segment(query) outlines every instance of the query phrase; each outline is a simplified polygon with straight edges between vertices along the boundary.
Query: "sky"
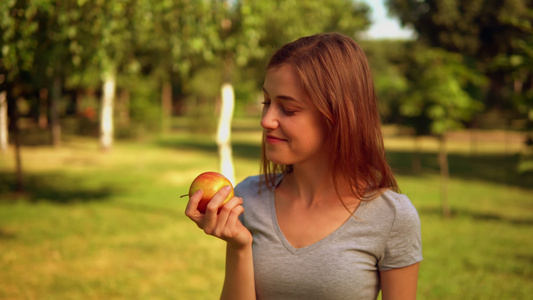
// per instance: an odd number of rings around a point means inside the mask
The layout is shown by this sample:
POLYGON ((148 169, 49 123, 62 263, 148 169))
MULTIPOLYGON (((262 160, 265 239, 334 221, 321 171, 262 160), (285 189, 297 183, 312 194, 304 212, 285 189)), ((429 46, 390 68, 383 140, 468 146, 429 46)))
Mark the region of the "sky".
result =
POLYGON ((411 38, 414 32, 411 30, 401 28, 399 22, 396 18, 392 18, 387 15, 387 11, 384 5, 384 0, 361 0, 370 6, 372 10, 371 18, 373 23, 370 28, 367 32, 369 38, 373 38, 380 39, 385 38, 404 39, 411 38))

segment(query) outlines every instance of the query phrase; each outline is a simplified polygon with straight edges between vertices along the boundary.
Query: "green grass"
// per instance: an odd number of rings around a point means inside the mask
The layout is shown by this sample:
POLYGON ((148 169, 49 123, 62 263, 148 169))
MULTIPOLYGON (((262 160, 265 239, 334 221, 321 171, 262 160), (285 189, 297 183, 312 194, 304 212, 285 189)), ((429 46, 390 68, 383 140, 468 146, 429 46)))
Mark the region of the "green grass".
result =
MULTIPOLYGON (((187 193, 190 181, 201 171, 218 169, 216 146, 209 136, 179 132, 161 137, 134 142, 117 142, 110 153, 99 152, 97 140, 68 136, 57 150, 47 146, 25 146, 22 151, 26 194, 18 195, 10 191, 14 185, 12 149, 0 155, 0 299, 217 299, 222 285, 224 269, 224 243, 201 232, 183 213, 186 200, 178 197, 187 193)), ((440 216, 439 180, 434 143, 431 139, 424 141, 421 157, 423 169, 419 174, 411 171, 411 141, 406 138, 392 136, 387 139, 390 160, 396 171, 403 192, 409 196, 419 211, 422 222, 424 260, 421 265, 419 285, 419 299, 526 299, 533 293, 533 229, 533 173, 517 173, 519 161, 515 148, 491 144, 475 154, 451 142, 449 196, 454 218, 444 219, 440 216)), ((258 172, 259 134, 247 122, 233 136, 237 180, 258 172)))

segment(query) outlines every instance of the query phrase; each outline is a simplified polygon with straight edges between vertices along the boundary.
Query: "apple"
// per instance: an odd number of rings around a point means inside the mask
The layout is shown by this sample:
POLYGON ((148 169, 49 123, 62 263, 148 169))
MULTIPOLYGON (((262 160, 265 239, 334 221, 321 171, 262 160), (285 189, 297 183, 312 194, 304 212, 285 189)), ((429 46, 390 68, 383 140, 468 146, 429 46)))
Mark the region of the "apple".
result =
POLYGON ((234 197, 234 192, 233 187, 231 183, 226 177, 219 173, 215 172, 204 172, 199 175, 195 178, 191 184, 189 191, 189 197, 193 195, 197 190, 202 190, 203 194, 202 198, 198 205, 198 209, 200 212, 205 213, 207 205, 215 194, 222 188, 227 185, 231 186, 231 190, 228 196, 223 202, 221 206, 227 202, 234 197))

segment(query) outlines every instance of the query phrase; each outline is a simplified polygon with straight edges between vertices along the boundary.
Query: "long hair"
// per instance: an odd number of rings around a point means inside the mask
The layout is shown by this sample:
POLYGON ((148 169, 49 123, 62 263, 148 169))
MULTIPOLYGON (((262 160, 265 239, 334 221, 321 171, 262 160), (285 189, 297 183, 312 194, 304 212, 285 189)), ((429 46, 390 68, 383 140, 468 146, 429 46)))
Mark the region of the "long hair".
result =
MULTIPOLYGON (((364 200, 372 199, 384 188, 400 191, 386 159, 381 129, 381 123, 370 68, 363 50, 349 37, 336 33, 323 33, 300 38, 281 47, 272 57, 266 70, 284 65, 290 65, 295 69, 304 91, 327 121, 328 131, 331 142, 330 149, 335 188, 338 192, 340 183, 358 198, 364 200)), ((261 172, 267 187, 274 188, 276 173, 291 172, 292 165, 278 165, 269 161, 265 154, 265 140, 263 136, 262 147, 262 161, 261 172)))

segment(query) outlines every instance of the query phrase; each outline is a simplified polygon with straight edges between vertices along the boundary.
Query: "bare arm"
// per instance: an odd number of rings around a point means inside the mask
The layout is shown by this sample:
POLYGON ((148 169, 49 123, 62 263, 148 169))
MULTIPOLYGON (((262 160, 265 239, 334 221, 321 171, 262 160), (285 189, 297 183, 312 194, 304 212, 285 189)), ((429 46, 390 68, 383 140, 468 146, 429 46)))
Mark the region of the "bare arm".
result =
POLYGON ((252 255, 252 246, 248 245, 241 248, 236 248, 228 244, 226 251, 226 261, 225 280, 220 300, 233 299, 256 299, 255 290, 254 275, 252 255))
POLYGON ((193 221, 207 234, 217 237, 227 242, 226 257, 226 266, 225 279, 221 299, 242 299, 251 300, 255 299, 255 289, 253 265, 252 252, 252 237, 250 232, 243 226, 238 217, 244 210, 242 206, 242 199, 237 197, 233 198, 219 209, 222 202, 229 193, 229 189, 223 188, 214 196, 207 206, 205 215, 197 209, 199 201, 202 195, 200 190, 190 197, 185 213, 193 221))
POLYGON ((416 299, 416 294, 418 277, 419 267, 419 262, 403 268, 394 269, 380 272, 380 276, 382 291, 382 300, 407 300, 416 299))

